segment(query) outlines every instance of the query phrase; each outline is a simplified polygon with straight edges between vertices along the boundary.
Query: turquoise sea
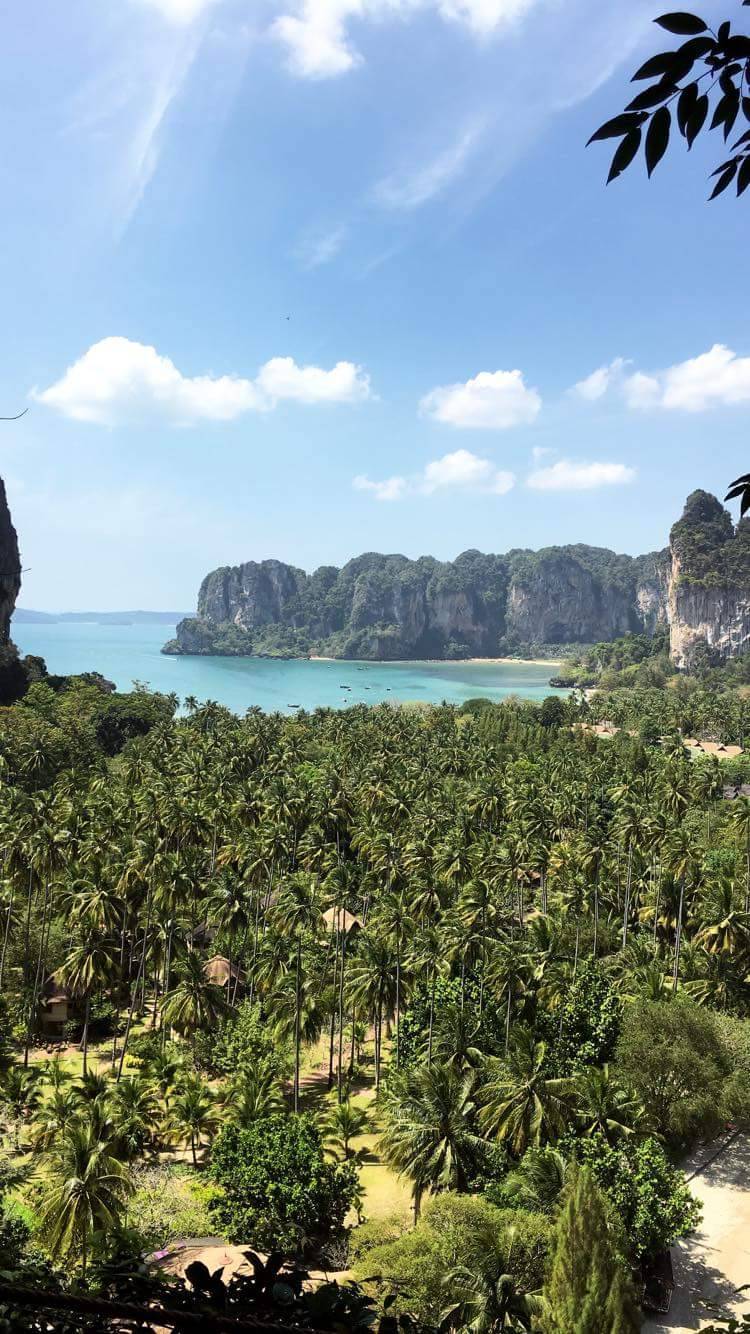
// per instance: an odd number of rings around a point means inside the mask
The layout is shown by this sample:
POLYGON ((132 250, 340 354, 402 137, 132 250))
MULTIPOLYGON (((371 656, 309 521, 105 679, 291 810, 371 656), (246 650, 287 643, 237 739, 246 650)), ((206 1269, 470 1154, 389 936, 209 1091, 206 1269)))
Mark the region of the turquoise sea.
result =
POLYGON ((162 656, 160 647, 175 634, 171 625, 111 625, 95 623, 20 624, 12 626, 12 636, 22 653, 41 655, 52 673, 66 674, 95 669, 124 690, 130 689, 134 680, 148 684, 152 689, 216 701, 241 714, 253 704, 267 711, 294 712, 293 705, 310 710, 320 706, 343 707, 356 703, 374 704, 384 700, 460 703, 477 695, 497 700, 510 693, 535 700, 555 692, 548 685, 553 665, 431 662, 377 663, 187 657, 162 656))

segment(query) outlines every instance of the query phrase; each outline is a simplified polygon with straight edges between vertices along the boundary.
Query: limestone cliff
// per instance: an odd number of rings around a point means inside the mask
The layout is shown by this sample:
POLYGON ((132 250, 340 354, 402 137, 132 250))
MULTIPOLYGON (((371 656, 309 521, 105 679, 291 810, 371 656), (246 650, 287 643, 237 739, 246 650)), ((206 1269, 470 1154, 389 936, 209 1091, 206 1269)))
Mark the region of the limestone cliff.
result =
POLYGON ((689 668, 708 655, 709 659, 732 657, 747 648, 750 640, 750 520, 743 520, 735 529, 730 516, 717 499, 704 491, 695 491, 688 499, 681 519, 673 526, 670 537, 671 563, 667 592, 671 658, 679 668, 689 668))
POLYGON ((343 658, 393 659, 415 657, 493 656, 536 646, 599 642, 630 633, 652 633, 669 624, 673 659, 679 667, 689 667, 703 654, 726 656, 739 652, 750 640, 750 519, 734 528, 730 515, 713 496, 698 491, 689 497, 682 517, 672 528, 669 549, 635 558, 582 544, 489 556, 470 549, 451 562, 366 552, 340 568, 325 565, 311 574, 272 559, 211 572, 201 584, 196 617, 183 620, 164 652, 296 656, 317 652, 343 658))
POLYGON ((4 482, 0 478, 0 644, 6 644, 9 639, 10 623, 21 584, 21 567, 16 530, 13 525, 7 501, 4 482))
POLYGON ((628 631, 650 631, 665 614, 664 554, 637 559, 581 545, 533 552, 515 551, 503 556, 467 551, 451 562, 367 552, 339 569, 325 566, 310 575, 274 560, 212 571, 201 584, 196 616, 179 623, 176 639, 165 646, 165 653, 298 655, 313 651, 348 658, 393 659, 415 657, 494 656, 521 646, 605 640, 628 631))

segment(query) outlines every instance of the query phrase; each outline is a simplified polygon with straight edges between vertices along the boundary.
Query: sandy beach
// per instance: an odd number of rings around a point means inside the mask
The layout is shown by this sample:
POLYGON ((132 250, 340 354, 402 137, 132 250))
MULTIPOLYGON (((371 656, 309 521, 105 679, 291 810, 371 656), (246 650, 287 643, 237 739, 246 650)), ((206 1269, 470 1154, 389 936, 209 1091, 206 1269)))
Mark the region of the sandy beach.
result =
POLYGON ((308 656, 308 661, 339 662, 360 662, 366 665, 379 665, 383 662, 394 662, 407 664, 413 664, 425 662, 453 665, 469 664, 476 665, 509 665, 513 664, 556 667, 561 665, 562 659, 554 659, 499 657, 475 657, 464 659, 436 659, 432 658, 411 660, 407 659, 375 659, 361 660, 334 658, 329 656, 312 654, 308 656))

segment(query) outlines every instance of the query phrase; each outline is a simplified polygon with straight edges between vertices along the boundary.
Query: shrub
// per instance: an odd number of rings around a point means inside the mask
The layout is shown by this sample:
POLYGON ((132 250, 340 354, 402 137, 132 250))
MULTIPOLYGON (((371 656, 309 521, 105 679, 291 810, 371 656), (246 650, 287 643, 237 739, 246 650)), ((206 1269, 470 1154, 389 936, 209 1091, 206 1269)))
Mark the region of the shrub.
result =
POLYGON ((311 1241, 320 1241, 340 1229, 358 1191, 358 1173, 353 1163, 331 1163, 325 1159, 319 1130, 310 1116, 274 1115, 245 1129, 227 1125, 216 1139, 211 1158, 211 1175, 224 1192, 212 1205, 212 1215, 231 1240, 241 1240, 266 1249, 303 1250, 311 1241))
POLYGON ((689 1001, 675 1000, 670 1002, 644 1002, 628 1007, 616 1053, 620 1070, 642 1103, 653 1128, 674 1144, 689 1144, 701 1136, 715 1133, 720 1123, 719 1107, 722 1084, 731 1064, 714 1017, 706 1010, 689 1001))
POLYGON ((458 1281, 454 1291, 447 1277, 454 1271, 480 1272, 491 1255, 502 1257, 502 1267, 521 1288, 532 1289, 541 1286, 547 1257, 551 1232, 550 1221, 542 1215, 514 1210, 502 1210, 475 1196, 442 1193, 429 1201, 416 1228, 397 1239, 367 1250, 356 1271, 361 1281, 374 1275, 383 1296, 395 1289, 398 1293, 396 1308, 398 1312, 411 1312, 418 1319, 433 1324, 438 1323, 442 1311, 460 1296, 458 1281))
POLYGON ((245 1000, 235 1015, 228 1016, 215 1031, 197 1034, 194 1046, 194 1059, 198 1068, 215 1076, 228 1075, 235 1076, 243 1070, 250 1070, 254 1075, 269 1074, 278 1079, 283 1079, 290 1073, 293 1064, 290 1044, 280 1041, 273 1034, 258 1005, 245 1000))
POLYGON ((614 1149, 599 1134, 574 1143, 574 1153, 579 1162, 589 1167, 597 1183, 608 1197, 621 1221, 623 1233, 634 1259, 659 1252, 694 1229, 700 1219, 700 1207, 690 1192, 682 1173, 670 1164, 661 1145, 651 1137, 640 1142, 624 1141, 614 1149))
POLYGON ((128 1205, 128 1227, 139 1235, 142 1250, 155 1250, 179 1238, 208 1236, 215 1232, 210 1207, 216 1195, 216 1187, 196 1181, 194 1177, 169 1166, 140 1167, 134 1174, 134 1191, 128 1205))

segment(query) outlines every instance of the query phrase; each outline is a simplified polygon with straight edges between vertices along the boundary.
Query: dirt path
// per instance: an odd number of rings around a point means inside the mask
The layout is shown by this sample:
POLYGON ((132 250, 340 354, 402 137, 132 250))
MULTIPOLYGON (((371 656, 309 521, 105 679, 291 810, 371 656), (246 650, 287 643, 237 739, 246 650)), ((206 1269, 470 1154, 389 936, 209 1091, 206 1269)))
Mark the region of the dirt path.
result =
POLYGON ((718 1315, 738 1315, 750 1311, 750 1294, 737 1292, 738 1287, 750 1283, 750 1136, 740 1135, 703 1168, 711 1153, 705 1147, 686 1168, 688 1176, 695 1171, 689 1186, 702 1203, 703 1217, 697 1231, 672 1249, 676 1286, 669 1315, 647 1320, 642 1329, 653 1334, 690 1334, 709 1325, 718 1315))

